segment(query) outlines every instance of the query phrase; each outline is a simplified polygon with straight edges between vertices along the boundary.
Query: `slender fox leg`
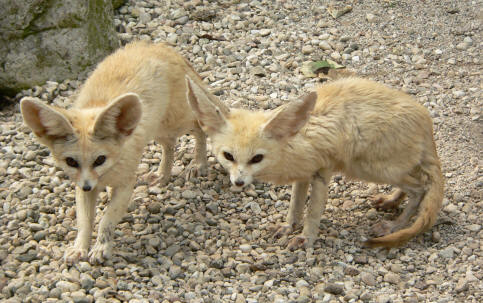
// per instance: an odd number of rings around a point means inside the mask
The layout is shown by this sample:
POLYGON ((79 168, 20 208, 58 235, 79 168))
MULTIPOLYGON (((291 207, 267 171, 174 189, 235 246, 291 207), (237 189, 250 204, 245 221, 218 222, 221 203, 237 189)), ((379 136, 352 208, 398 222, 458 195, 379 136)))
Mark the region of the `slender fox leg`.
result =
POLYGON ((90 191, 86 192, 76 185, 76 209, 78 233, 74 245, 66 250, 64 257, 66 263, 71 264, 78 262, 81 259, 85 259, 87 256, 87 252, 89 248, 92 234, 92 230, 95 218, 95 210, 98 191, 97 187, 90 191))
POLYGON ((111 201, 107 205, 104 214, 99 224, 98 236, 96 242, 89 255, 89 259, 91 263, 102 263, 105 259, 109 259, 112 254, 112 243, 115 227, 126 213, 130 201, 134 186, 134 180, 129 180, 121 186, 113 188, 111 201))
POLYGON ((162 159, 160 165, 158 169, 157 176, 150 173, 147 178, 150 185, 158 185, 162 186, 166 185, 169 181, 171 177, 171 172, 173 165, 174 159, 174 155, 175 139, 171 138, 164 138, 159 142, 162 146, 162 159))
POLYGON ((401 214, 396 220, 392 221, 388 221, 384 220, 376 224, 371 228, 375 236, 378 237, 386 235, 403 228, 408 225, 411 218, 416 213, 420 203, 424 196, 424 191, 407 190, 409 199, 408 204, 401 214))
POLYGON ((195 165, 191 164, 187 169, 186 176, 186 180, 200 176, 207 176, 207 170, 208 164, 207 159, 206 136, 202 130, 198 126, 193 132, 195 139, 195 165))
POLYGON ((386 195, 376 195, 373 199, 373 204, 376 208, 383 209, 394 209, 398 207, 401 202, 402 202, 406 195, 401 189, 396 189, 392 194, 386 195))
POLYGON ((318 234, 320 219, 326 205, 328 193, 328 184, 331 174, 325 171, 319 171, 313 178, 311 184, 312 187, 311 196, 307 209, 302 234, 292 239, 288 244, 288 248, 292 250, 303 246, 308 247, 312 246, 318 234))
POLYGON ((175 139, 169 139, 162 143, 163 151, 162 157, 163 157, 159 168, 160 176, 160 182, 159 180, 160 185, 166 185, 169 181, 171 176, 171 172, 173 165, 174 159, 174 155, 175 139))
POLYGON ((295 228, 299 225, 303 218, 303 212, 305 203, 307 196, 308 191, 309 183, 308 181, 304 181, 300 182, 296 182, 293 184, 290 204, 287 217, 287 223, 280 226, 274 235, 274 237, 279 238, 292 233, 295 228))

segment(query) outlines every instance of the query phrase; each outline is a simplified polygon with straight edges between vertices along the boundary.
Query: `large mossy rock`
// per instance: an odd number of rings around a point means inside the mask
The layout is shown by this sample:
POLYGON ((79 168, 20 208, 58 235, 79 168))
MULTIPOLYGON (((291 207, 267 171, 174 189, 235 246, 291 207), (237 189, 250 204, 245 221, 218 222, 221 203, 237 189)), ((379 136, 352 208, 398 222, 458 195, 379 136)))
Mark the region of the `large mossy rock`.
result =
POLYGON ((48 80, 60 82, 66 79, 75 79, 83 72, 101 60, 120 45, 114 28, 112 0, 0 0, 0 65, 0 94, 12 95, 23 89, 44 83, 48 80))

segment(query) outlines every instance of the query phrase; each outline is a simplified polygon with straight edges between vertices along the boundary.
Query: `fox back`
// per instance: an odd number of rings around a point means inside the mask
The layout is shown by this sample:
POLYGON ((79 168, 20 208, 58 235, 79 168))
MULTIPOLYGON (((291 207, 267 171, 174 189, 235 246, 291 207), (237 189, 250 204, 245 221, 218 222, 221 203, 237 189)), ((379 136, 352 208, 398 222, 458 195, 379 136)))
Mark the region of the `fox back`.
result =
POLYGON ((87 190, 93 188, 99 183, 106 185, 122 184, 127 176, 135 171, 145 145, 151 140, 170 132, 180 133, 180 129, 190 129, 196 122, 186 101, 184 76, 188 74, 200 81, 196 74, 187 62, 171 48, 163 44, 153 44, 145 42, 138 42, 130 44, 114 53, 101 62, 84 84, 77 95, 72 108, 67 110, 47 105, 28 96, 21 101, 21 110, 25 121, 42 143, 49 147, 56 162, 78 186, 87 190))
POLYGON ((391 183, 417 164, 426 149, 435 150, 432 134, 432 122, 426 109, 407 95, 403 93, 372 81, 356 78, 345 78, 321 86, 316 93, 311 93, 302 100, 292 102, 272 111, 252 111, 241 109, 219 109, 207 102, 202 93, 196 93, 196 88, 190 102, 206 133, 211 137, 213 150, 218 160, 230 173, 231 180, 235 185, 242 186, 251 183, 254 179, 279 184, 285 184, 300 180, 307 180, 322 167, 335 171, 342 171, 349 176, 375 182, 391 183), (395 167, 388 175, 386 167, 388 163, 395 167))

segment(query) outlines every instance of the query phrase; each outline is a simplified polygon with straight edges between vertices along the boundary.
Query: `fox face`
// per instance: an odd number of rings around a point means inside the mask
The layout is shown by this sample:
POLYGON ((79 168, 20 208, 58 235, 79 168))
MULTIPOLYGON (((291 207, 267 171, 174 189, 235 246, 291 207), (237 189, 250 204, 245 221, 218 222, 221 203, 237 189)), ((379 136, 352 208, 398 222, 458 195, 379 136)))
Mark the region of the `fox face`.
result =
POLYGON ((229 172, 231 183, 236 187, 241 188, 252 183, 254 179, 264 181, 273 180, 271 173, 275 170, 272 168, 280 163, 281 153, 280 146, 297 133, 305 124, 309 118, 317 97, 316 93, 311 93, 300 102, 292 102, 271 112, 255 111, 250 111, 242 109, 230 109, 220 104, 216 105, 210 100, 212 96, 204 92, 202 88, 187 78, 187 98, 202 129, 211 139, 214 154, 221 165, 229 172))
POLYGON ((96 188, 100 178, 108 172, 119 161, 123 144, 126 138, 132 134, 141 117, 141 104, 139 98, 136 94, 129 93, 121 96, 111 102, 107 108, 76 109, 66 110, 53 107, 31 98, 25 97, 21 102, 21 111, 25 122, 33 131, 41 143, 45 144, 51 151, 57 165, 84 191, 90 191, 96 188))
MULTIPOLYGON (((230 113, 230 119, 226 119, 225 123, 220 130, 211 136, 213 151, 219 163, 229 172, 231 183, 236 187, 241 188, 252 183, 254 179, 259 179, 260 175, 269 164, 273 161, 273 157, 277 155, 268 150, 266 144, 266 139, 263 132, 259 132, 254 128, 246 132, 243 141, 236 140, 233 135, 244 129, 248 130, 240 121, 232 118, 239 115, 247 118, 251 116, 249 112, 243 111, 249 116, 241 115, 241 110, 232 110, 230 113)), ((251 121, 255 124, 255 116, 251 121)))
POLYGON ((217 153, 217 158, 224 168, 228 170, 230 174, 230 180, 232 184, 238 187, 242 187, 246 185, 251 184, 263 167, 265 163, 261 163, 264 159, 265 155, 267 151, 264 149, 257 150, 253 156, 246 156, 244 153, 228 152, 232 149, 228 146, 223 146, 219 149, 223 151, 222 152, 217 153))
POLYGON ((56 162, 57 166, 61 167, 68 176, 72 180, 81 188, 85 191, 89 191, 95 188, 100 177, 106 174, 114 164, 118 162, 120 155, 120 151, 122 147, 116 140, 99 140, 91 136, 76 136, 63 142, 55 142, 51 148, 52 155, 56 162))

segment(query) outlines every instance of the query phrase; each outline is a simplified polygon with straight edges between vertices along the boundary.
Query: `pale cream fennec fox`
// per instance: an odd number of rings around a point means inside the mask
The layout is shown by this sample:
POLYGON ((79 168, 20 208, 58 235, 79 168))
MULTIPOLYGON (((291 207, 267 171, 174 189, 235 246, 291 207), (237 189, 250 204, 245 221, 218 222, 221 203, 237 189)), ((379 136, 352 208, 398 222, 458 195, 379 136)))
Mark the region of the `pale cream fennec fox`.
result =
POLYGON ((91 262, 101 262, 110 256, 114 229, 127 210, 136 180, 136 171, 146 145, 153 138, 163 146, 162 162, 159 168, 161 185, 168 182, 173 164, 173 153, 177 137, 188 132, 196 137, 195 156, 196 164, 189 168, 188 177, 198 174, 206 174, 207 167, 206 150, 206 139, 191 111, 186 99, 186 87, 185 76, 189 75, 198 85, 203 86, 201 80, 186 60, 173 49, 163 44, 153 44, 146 42, 136 42, 128 45, 112 54, 99 64, 80 90, 72 108, 67 110, 47 105, 40 101, 26 97, 21 102, 21 110, 25 122, 33 131, 41 143, 49 147, 56 162, 76 184, 76 201, 78 233, 74 245, 65 251, 65 261, 72 263, 87 257, 95 216, 95 209, 98 193, 108 186, 112 187, 112 201, 108 202, 99 225, 97 240, 89 255, 91 262))
POLYGON ((403 244, 416 235, 430 228, 434 223, 442 203, 444 183, 433 137, 432 121, 427 110, 408 95, 372 81, 356 78, 345 78, 322 86, 301 101, 291 102, 273 111, 266 112, 232 109, 212 103, 196 83, 187 79, 189 84, 188 99, 205 133, 211 138, 213 151, 218 160, 229 172, 231 181, 235 186, 242 187, 251 183, 254 179, 279 184, 293 183, 292 195, 286 223, 279 228, 275 235, 280 236, 288 234, 303 221, 303 213, 309 185, 311 185, 311 197, 307 206, 302 234, 292 239, 288 244, 290 248, 312 245, 318 234, 319 222, 327 200, 328 183, 333 172, 343 172, 346 176, 371 182, 391 184, 399 188, 394 194, 377 200, 380 206, 397 206, 406 193, 409 197, 409 202, 401 215, 394 221, 383 221, 374 227, 378 237, 366 241, 369 246, 395 247, 403 244), (410 224, 410 219, 417 213, 414 223, 410 224))

